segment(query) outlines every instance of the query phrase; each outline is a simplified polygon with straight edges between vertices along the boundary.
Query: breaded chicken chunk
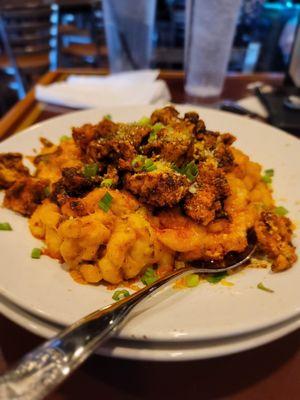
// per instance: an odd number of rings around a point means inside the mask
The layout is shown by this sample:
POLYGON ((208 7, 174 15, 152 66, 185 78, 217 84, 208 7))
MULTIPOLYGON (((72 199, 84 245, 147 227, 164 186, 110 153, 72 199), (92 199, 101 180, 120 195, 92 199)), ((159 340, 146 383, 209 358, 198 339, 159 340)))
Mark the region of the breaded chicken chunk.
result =
POLYGON ((224 199, 230 194, 230 189, 224 173, 220 169, 216 168, 208 163, 203 163, 198 166, 199 172, 194 186, 195 190, 194 194, 190 193, 185 197, 184 207, 186 214, 196 221, 206 225, 215 219, 216 216, 222 212, 224 199))
POLYGON ((0 153, 0 188, 7 188, 11 186, 17 180, 23 177, 29 177, 29 170, 23 165, 22 160, 23 156, 19 153, 0 153))
POLYGON ((147 173, 144 172, 126 176, 125 186, 129 191, 137 196, 142 201, 150 205, 159 207, 166 206, 170 207, 178 203, 187 193, 189 186, 188 179, 184 176, 171 171, 169 172, 153 172, 147 173))
POLYGON ((3 204, 4 206, 25 216, 30 216, 35 210, 40 203, 47 197, 47 193, 46 189, 50 183, 46 180, 43 180, 29 177, 27 178, 23 178, 18 180, 8 189, 6 191, 3 204))
POLYGON ((290 220, 283 216, 279 216, 271 212, 262 212, 259 220, 256 221, 254 226, 259 244, 262 249, 273 261, 272 270, 276 272, 282 271, 288 269, 296 262, 297 258, 294 247, 291 242, 292 236, 292 224, 290 220))

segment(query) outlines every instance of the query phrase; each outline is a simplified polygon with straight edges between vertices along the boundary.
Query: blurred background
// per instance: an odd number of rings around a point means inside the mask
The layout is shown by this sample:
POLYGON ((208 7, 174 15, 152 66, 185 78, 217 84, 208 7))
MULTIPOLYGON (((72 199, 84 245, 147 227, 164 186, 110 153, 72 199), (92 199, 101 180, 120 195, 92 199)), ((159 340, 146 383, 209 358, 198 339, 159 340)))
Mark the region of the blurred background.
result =
MULTIPOLYGON (((23 98, 26 93, 46 70, 60 68, 106 68, 117 71, 119 66, 114 65, 113 53, 114 37, 108 22, 112 15, 104 12, 105 0, 44 0, 36 1, 0 0, 0 31, 1 35, 0 52, 0 115, 4 114, 17 100, 23 98)), ((300 0, 242 0, 234 34, 234 38, 228 65, 228 71, 245 73, 260 72, 275 72, 286 71, 295 33, 300 6, 300 0)), ((142 67, 178 70, 184 70, 185 18, 186 0, 157 0, 153 18, 154 22, 150 37, 151 42, 148 49, 149 59, 142 67)), ((210 26, 214 29, 213 19, 210 26)), ((122 42, 122 33, 118 32, 122 42)))

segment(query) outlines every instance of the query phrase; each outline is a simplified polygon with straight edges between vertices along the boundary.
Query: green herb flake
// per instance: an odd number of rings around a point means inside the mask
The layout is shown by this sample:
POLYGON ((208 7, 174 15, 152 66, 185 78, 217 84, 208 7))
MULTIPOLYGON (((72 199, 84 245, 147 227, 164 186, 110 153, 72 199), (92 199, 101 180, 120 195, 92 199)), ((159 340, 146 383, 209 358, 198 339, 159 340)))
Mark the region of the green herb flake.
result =
POLYGON ((40 248, 33 248, 31 254, 31 258, 36 259, 40 259, 40 258, 42 254, 42 252, 40 248))
POLYGON ((285 216, 289 212, 286 208, 282 206, 277 206, 279 207, 275 207, 274 211, 276 215, 281 216, 285 216))
POLYGON ((156 170, 157 168, 151 159, 148 158, 144 156, 138 155, 132 161, 132 166, 138 171, 150 172, 156 170))
POLYGON ((162 123, 157 123, 153 125, 152 128, 151 127, 153 133, 156 134, 165 127, 162 123))
POLYGON ((101 208, 106 214, 109 211, 113 197, 109 194, 111 193, 106 192, 104 196, 99 200, 98 204, 99 208, 101 208))
POLYGON ((8 222, 1 222, 0 225, 0 231, 11 231, 13 230, 11 226, 8 222))
POLYGON ((227 276, 227 272, 225 271, 224 271, 211 275, 207 276, 206 279, 209 283, 213 284, 217 284, 218 283, 227 276))
POLYGON ((45 196, 48 197, 50 196, 51 192, 49 185, 48 187, 45 187, 44 192, 45 196))
POLYGON ((186 286, 192 288, 190 287, 195 287, 199 285, 200 280, 199 275, 195 274, 191 274, 186 277, 186 286))
POLYGON ((106 178, 108 179, 104 179, 101 183, 101 187, 106 187, 110 188, 113 184, 113 179, 106 178))
POLYGON ((152 131, 149 136, 148 141, 148 143, 155 142, 153 141, 157 140, 157 133, 152 131))
POLYGON ((109 114, 107 114, 103 116, 103 119, 106 120, 112 120, 112 116, 109 114))
POLYGON ((138 124, 143 126, 150 125, 150 118, 149 118, 145 116, 141 118, 138 122, 138 124))
POLYGON ((122 299, 123 298, 130 296, 130 294, 128 290, 124 289, 122 290, 116 290, 113 295, 112 298, 113 300, 118 301, 122 299))
POLYGON ((153 267, 148 267, 145 272, 141 279, 142 283, 147 286, 148 286, 155 282, 158 278, 156 272, 153 267))
POLYGON ((272 183, 272 178, 274 175, 274 169, 268 169, 264 171, 264 176, 263 174, 262 179, 265 183, 270 184, 272 183))
POLYGON ((95 163, 91 164, 86 164, 84 167, 83 173, 86 178, 91 178, 96 176, 98 172, 98 165, 95 163))
POLYGON ((60 142, 63 142, 68 141, 72 139, 70 136, 64 135, 60 137, 60 142))
POLYGON ((181 174, 186 176, 191 182, 195 181, 196 178, 198 174, 198 168, 194 161, 191 161, 191 162, 181 167, 180 168, 175 165, 172 165, 172 168, 177 172, 181 174))
POLYGON ((264 286, 264 285, 261 281, 259 284, 258 282, 257 288, 264 291, 271 293, 274 293, 274 290, 271 289, 264 286))

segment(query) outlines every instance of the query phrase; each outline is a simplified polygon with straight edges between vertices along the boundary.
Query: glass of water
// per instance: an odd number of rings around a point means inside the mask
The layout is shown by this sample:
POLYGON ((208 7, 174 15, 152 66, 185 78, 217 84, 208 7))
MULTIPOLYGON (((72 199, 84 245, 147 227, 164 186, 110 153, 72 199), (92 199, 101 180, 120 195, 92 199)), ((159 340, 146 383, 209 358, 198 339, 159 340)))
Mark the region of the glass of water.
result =
POLYGON ((153 35, 156 5, 156 0, 103 0, 103 7, 106 38, 108 46, 109 60, 110 68, 111 72, 117 72, 149 68, 151 60, 153 43, 153 35))
POLYGON ((188 95, 203 98, 217 98, 221 93, 225 77, 239 12, 241 0, 186 0, 186 23, 185 46, 185 67, 186 79, 185 90, 188 95))

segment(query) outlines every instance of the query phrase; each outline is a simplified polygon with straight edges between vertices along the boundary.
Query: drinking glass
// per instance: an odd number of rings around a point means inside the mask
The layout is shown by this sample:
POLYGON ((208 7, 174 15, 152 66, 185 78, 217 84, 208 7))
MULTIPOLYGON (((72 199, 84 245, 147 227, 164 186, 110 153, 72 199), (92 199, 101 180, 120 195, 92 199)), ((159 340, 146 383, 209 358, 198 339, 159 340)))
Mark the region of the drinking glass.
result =
POLYGON ((111 72, 119 72, 129 70, 147 69, 150 65, 153 43, 153 35, 156 6, 156 0, 103 0, 104 21, 105 25, 106 38, 108 46, 109 60, 110 68, 111 72))
POLYGON ((205 98, 215 98, 219 96, 222 90, 223 85, 228 63, 234 35, 241 2, 241 0, 187 0, 186 5, 186 23, 185 46, 185 67, 186 79, 185 90, 188 95, 205 98))

